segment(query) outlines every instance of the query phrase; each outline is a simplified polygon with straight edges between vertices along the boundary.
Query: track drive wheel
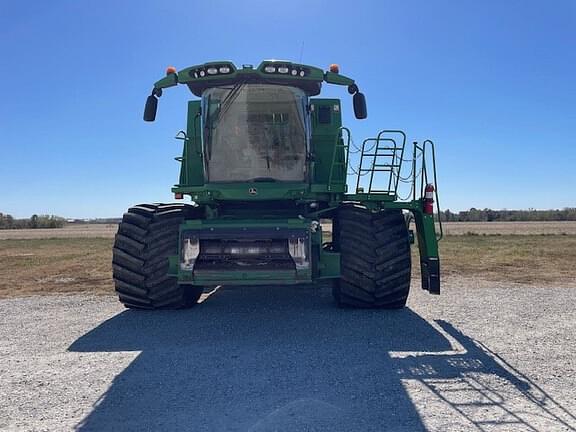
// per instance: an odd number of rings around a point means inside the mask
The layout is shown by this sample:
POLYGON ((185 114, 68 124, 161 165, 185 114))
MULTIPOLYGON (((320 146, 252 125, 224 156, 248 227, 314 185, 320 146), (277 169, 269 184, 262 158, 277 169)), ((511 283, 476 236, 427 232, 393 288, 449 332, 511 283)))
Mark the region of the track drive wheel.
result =
POLYGON ((124 214, 114 241, 113 254, 113 277, 118 298, 127 308, 146 309, 176 309, 187 308, 195 305, 203 292, 203 287, 177 284, 177 278, 168 275, 169 265, 169 256, 178 254, 179 225, 186 219, 198 218, 198 209, 191 206, 180 204, 141 204, 131 208, 124 214))
POLYGON ((334 226, 334 246, 341 254, 341 278, 334 281, 333 296, 339 306, 348 307, 397 309, 405 306, 410 288, 411 266, 409 235, 402 212, 398 209, 389 209, 373 212, 360 205, 354 204, 344 204, 338 209, 334 226))

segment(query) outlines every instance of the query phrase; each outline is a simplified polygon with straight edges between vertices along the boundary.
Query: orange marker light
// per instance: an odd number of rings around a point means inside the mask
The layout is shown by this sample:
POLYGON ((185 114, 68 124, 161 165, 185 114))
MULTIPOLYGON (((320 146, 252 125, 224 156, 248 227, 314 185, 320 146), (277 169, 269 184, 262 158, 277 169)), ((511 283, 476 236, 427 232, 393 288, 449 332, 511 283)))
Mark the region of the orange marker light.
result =
POLYGON ((329 68, 329 70, 330 72, 338 74, 339 72, 339 65, 337 64, 331 64, 329 68))
POLYGON ((168 66, 166 69, 166 75, 168 75, 173 74, 177 72, 176 68, 172 66, 168 66))

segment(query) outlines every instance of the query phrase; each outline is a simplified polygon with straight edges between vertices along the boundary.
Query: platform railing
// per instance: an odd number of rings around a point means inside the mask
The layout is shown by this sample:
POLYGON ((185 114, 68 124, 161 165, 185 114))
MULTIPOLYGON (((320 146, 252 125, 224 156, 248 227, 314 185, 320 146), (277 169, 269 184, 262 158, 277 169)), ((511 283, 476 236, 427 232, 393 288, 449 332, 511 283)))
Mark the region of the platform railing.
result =
POLYGON ((381 130, 375 138, 368 138, 363 141, 360 153, 360 160, 358 165, 356 185, 356 193, 381 194, 396 196, 399 182, 406 141, 406 136, 404 132, 399 130, 381 130), (362 182, 364 176, 369 175, 369 179, 367 184, 362 182), (375 182, 380 185, 379 188, 375 187, 375 182), (388 186, 382 189, 383 184, 388 186), (386 173, 383 175, 376 173, 386 173))
POLYGON ((345 127, 340 127, 339 130, 334 147, 330 169, 329 173, 328 186, 329 191, 333 190, 338 183, 345 185, 347 178, 347 171, 349 163, 349 158, 351 139, 351 133, 349 129, 345 127), (339 182, 336 182, 336 172, 339 167, 341 170, 341 178, 339 182), (340 154, 342 154, 344 159, 342 162, 338 160, 340 154), (338 151, 342 149, 342 152, 338 151))

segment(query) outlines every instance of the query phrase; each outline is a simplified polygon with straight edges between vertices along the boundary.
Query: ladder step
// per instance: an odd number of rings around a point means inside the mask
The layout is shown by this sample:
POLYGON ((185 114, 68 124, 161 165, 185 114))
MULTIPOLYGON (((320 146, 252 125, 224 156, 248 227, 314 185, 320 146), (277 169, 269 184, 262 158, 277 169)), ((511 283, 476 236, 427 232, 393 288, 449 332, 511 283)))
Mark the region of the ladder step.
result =
POLYGON ((389 169, 363 169, 358 172, 366 173, 373 172, 387 173, 391 173, 392 171, 389 169))
POLYGON ((362 170, 371 171, 372 169, 372 167, 383 168, 399 168, 400 166, 401 165, 393 164, 373 164, 375 165, 371 165, 370 164, 371 168, 361 168, 362 170))

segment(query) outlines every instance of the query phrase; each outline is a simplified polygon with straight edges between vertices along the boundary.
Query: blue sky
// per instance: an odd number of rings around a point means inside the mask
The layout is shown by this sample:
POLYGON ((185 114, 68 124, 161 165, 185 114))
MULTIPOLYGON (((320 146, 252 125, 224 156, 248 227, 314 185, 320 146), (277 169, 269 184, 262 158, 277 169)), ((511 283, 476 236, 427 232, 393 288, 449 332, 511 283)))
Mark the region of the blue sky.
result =
POLYGON ((321 67, 339 62, 342 73, 356 79, 367 98, 370 118, 361 122, 353 119, 350 99, 344 88, 325 85, 325 96, 342 98, 345 122, 352 128, 356 143, 384 128, 404 128, 411 139, 433 138, 437 145, 441 203, 444 208, 559 208, 576 205, 576 6, 574 0, 536 1, 359 1, 270 0, 216 1, 68 1, 4 2, 0 8, 0 81, 3 85, 0 112, 0 210, 22 218, 38 212, 72 217, 116 217, 133 203, 171 200, 170 186, 177 181, 178 166, 173 157, 179 155, 181 142, 171 139, 185 124, 185 102, 190 96, 185 88, 170 89, 161 100, 156 123, 142 122, 142 107, 154 81, 162 77, 168 64, 180 68, 210 60, 229 59, 236 63, 259 63, 262 59, 277 58, 298 61, 303 42, 303 62, 321 67))

